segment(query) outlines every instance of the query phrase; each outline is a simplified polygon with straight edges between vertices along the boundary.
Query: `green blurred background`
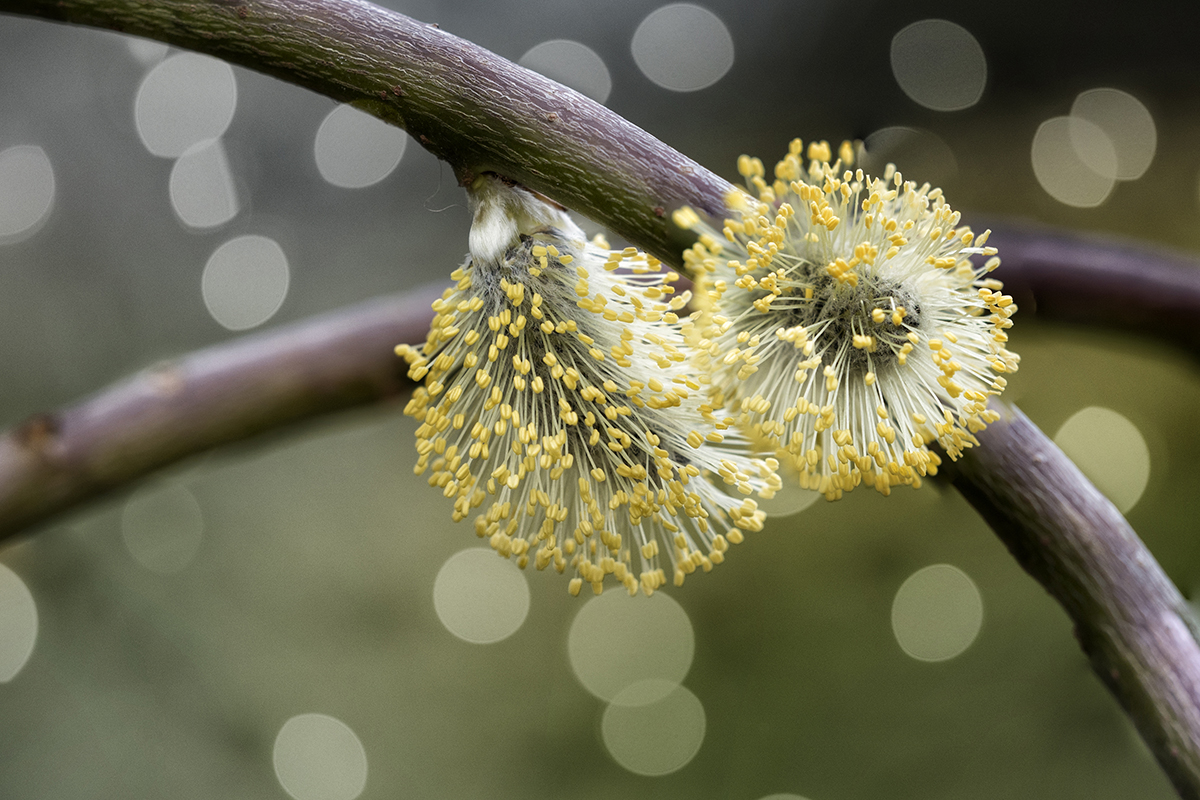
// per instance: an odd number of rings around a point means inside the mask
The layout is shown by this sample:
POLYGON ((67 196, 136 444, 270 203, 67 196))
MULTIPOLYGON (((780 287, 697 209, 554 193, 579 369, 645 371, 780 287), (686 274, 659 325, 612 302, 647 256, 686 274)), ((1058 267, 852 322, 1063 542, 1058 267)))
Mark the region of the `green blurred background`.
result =
MULTIPOLYGON (((450 633, 434 603, 434 581, 451 555, 480 544, 469 526, 451 524, 449 503, 412 473, 414 427, 399 403, 327 420, 198 458, 8 544, 0 553, 0 667, 0 796, 15 798, 219 797, 374 798, 760 798, 780 792, 817 800, 871 798, 1170 798, 1170 786, 1079 652, 1066 618, 954 491, 934 485, 881 498, 865 490, 770 521, 713 573, 668 591, 676 623, 639 651, 654 672, 659 643, 702 717, 652 716, 693 745, 660 777, 621 759, 612 709, 583 686, 567 648, 573 621, 589 600, 567 596, 563 577, 530 571, 511 586, 529 586, 529 610, 510 637, 474 645, 450 633), (905 596, 906 580, 939 563, 955 566, 955 592, 905 596), (926 639, 960 654, 921 661, 903 647, 905 624, 926 639)), ((409 141, 385 132, 343 113, 323 128, 334 102, 242 69, 165 68, 178 53, 107 33, 0 16, 0 420, 9 425, 174 355, 376 295, 444 280, 466 252, 467 207, 449 169, 409 141), (217 144, 169 153, 173 92, 233 113, 217 144), (251 248, 251 263, 213 257, 232 240, 251 248)), ((1148 2, 1107 14, 1068 3, 703 2, 703 11, 660 3, 578 1, 466 4, 415 0, 387 5, 577 85, 670 144, 731 179, 743 151, 775 163, 791 138, 865 138, 871 158, 940 184, 966 221, 1015 217, 1200 252, 1200 69, 1192 5, 1148 2), (1119 130, 1083 122, 1055 141, 1082 92, 1111 87, 1119 130), (1152 161, 1132 178, 1124 145, 1147 151, 1143 112, 1153 123, 1152 161), (1064 141, 1075 147, 1034 173, 1040 128, 1044 156, 1064 141)), ((1009 394, 1043 430, 1062 439, 1113 497, 1186 596, 1200 584, 1195 410, 1200 404, 1194 354, 1103 330, 1051 325, 1027 307, 1017 316, 1011 345, 1023 358, 1009 394)), ((621 675, 620 644, 646 633, 634 622, 613 640, 578 631, 621 675)))

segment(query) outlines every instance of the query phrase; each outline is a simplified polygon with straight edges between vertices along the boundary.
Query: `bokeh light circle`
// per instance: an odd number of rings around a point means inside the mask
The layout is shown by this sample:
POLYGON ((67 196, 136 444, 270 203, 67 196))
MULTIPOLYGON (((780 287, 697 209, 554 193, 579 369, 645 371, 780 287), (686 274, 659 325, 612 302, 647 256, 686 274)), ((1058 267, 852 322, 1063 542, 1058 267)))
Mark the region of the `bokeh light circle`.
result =
POLYGON ((201 141, 219 138, 229 126, 235 112, 237 99, 236 81, 231 67, 221 60, 192 53, 181 53, 166 58, 147 73, 138 90, 135 102, 135 126, 144 146, 155 156, 176 158, 201 141))
POLYGON ((152 572, 165 575, 181 571, 193 560, 200 546, 204 529, 204 517, 195 496, 186 487, 176 484, 150 484, 135 491, 126 502, 121 513, 122 538, 129 552, 137 562, 152 572))
POLYGON ((568 636, 568 657, 576 677, 588 691, 602 699, 610 702, 630 684, 656 678, 663 687, 681 683, 690 668, 695 647, 693 626, 685 610, 669 595, 659 592, 650 597, 632 596, 618 589, 589 599, 573 619, 568 636))
POLYGON ((700 700, 685 687, 666 681, 652 679, 632 684, 619 692, 604 712, 601 723, 601 733, 605 747, 616 762, 628 771, 645 776, 661 776, 677 771, 689 763, 702 746, 706 729, 706 716, 700 700))
POLYGON ((433 595, 434 608, 442 624, 454 635, 470 643, 487 644, 503 640, 517 631, 525 621, 530 607, 530 593, 526 576, 511 560, 503 558, 492 549, 475 547, 463 550, 450 557, 440 569, 434 582, 433 595))
POLYGON ((147 66, 152 65, 160 61, 168 54, 169 46, 163 43, 132 36, 126 36, 125 40, 128 51, 133 58, 142 64, 147 66))
POLYGON ((366 784, 368 766, 365 750, 359 738, 349 726, 334 717, 317 713, 305 713, 290 718, 281 728, 276 737, 273 750, 273 766, 281 786, 294 800, 353 800, 361 794, 366 784))
POLYGON ((326 181, 341 188, 364 188, 385 179, 398 165, 406 148, 408 137, 404 131, 349 105, 340 105, 332 110, 323 120, 318 129, 314 143, 314 156, 319 172, 326 181))
POLYGON ((976 104, 982 96, 987 81, 987 61, 981 46, 972 34, 960 25, 943 19, 927 19, 910 24, 896 33, 891 42, 891 65, 896 81, 908 97, 922 106, 939 111, 954 111, 968 108, 976 104))
POLYGON ((287 294, 290 276, 287 258, 278 244, 272 239, 257 235, 247 235, 234 238, 218 247, 206 264, 202 278, 202 293, 205 304, 212 317, 225 328, 236 331, 256 327, 271 318, 281 306, 287 294))
POLYGON ((1094 484, 1123 514, 1134 508, 1142 496, 1150 478, 1151 464, 1148 446, 1138 427, 1120 413, 1108 408, 1093 406, 1080 410, 1066 421, 1054 436, 1055 442, 1094 484))
POLYGON ((962 570, 947 564, 935 564, 919 570, 906 579, 897 592, 893 601, 891 616, 893 631, 897 641, 906 654, 917 660, 933 662, 948 660, 961 654, 973 643, 982 626, 983 614, 982 598, 974 582, 962 570))
POLYGON ((601 103, 606 101, 612 89, 611 75, 603 60, 595 51, 583 44, 572 40, 557 39, 540 43, 525 53, 518 61, 520 65, 565 85, 601 103))
POLYGON ((1116 152, 1104 131, 1085 119, 1073 117, 1054 117, 1042 123, 1035 134, 1031 150, 1031 156, 1034 173, 1044 190, 1058 201, 1071 206, 1084 208, 1098 206, 1106 200, 1115 185, 1116 152), (1098 171, 1089 165, 1099 166, 1103 172, 1098 171))
POLYGON ((807 509, 817 502, 822 496, 819 492, 803 489, 791 482, 785 482, 784 486, 771 498, 758 500, 758 508, 766 513, 769 518, 782 518, 799 513, 807 509))
POLYGON ((41 147, 33 145, 15 145, 0 152, 0 245, 14 243, 35 233, 47 219, 54 203, 56 187, 54 172, 48 156, 41 147))
POLYGON ((652 82, 666 89, 682 92, 696 91, 715 84, 727 73, 734 63, 734 45, 732 37, 725 23, 711 11, 691 3, 676 3, 661 7, 650 14, 638 25, 632 40, 632 54, 638 67, 652 82))
POLYGON ((1157 145, 1157 133, 1155 123, 1148 109, 1138 100, 1126 92, 1109 88, 1099 88, 1083 92, 1076 97, 1071 109, 1071 118, 1087 120, 1102 130, 1109 140, 1114 150, 1115 162, 1091 159, 1085 142, 1080 153, 1090 168, 1102 175, 1120 180, 1135 180, 1144 174, 1154 157, 1157 145))
POLYGON ((173 210, 182 223, 192 228, 210 228, 226 223, 238 214, 239 206, 233 179, 221 140, 206 140, 191 147, 174 162, 169 181, 169 194, 173 210))
POLYGON ((8 683, 19 673, 28 661, 35 647, 39 627, 37 609, 33 596, 22 579, 7 566, 0 564, 0 683, 8 683))
POLYGON ((787 793, 776 793, 759 798, 759 800, 808 800, 808 798, 797 794, 787 793))

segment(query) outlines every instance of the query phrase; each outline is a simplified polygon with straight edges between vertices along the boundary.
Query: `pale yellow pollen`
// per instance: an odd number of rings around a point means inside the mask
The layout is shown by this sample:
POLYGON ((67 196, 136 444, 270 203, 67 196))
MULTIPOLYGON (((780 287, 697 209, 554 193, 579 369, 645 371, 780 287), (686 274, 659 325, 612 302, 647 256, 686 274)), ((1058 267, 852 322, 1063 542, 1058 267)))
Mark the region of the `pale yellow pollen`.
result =
MULTIPOLYGON (((477 508, 474 528, 499 554, 539 569, 574 570, 568 589, 577 595, 586 581, 599 593, 610 574, 626 591, 651 593, 666 584, 655 535, 686 536, 683 545, 667 547, 671 573, 676 577, 709 570, 723 559, 711 542, 731 528, 761 530, 761 512, 748 512, 732 498, 762 491, 768 497, 780 483, 776 462, 725 456, 735 421, 707 404, 707 378, 691 364, 685 332, 697 328, 692 318, 679 318, 692 293, 674 291, 679 275, 633 249, 597 252, 549 235, 535 234, 531 243, 511 247, 506 258, 523 260, 527 267, 489 277, 505 305, 489 314, 473 286, 474 263, 455 271, 456 284, 433 306, 437 314, 424 347, 397 347, 415 380, 424 380, 405 409, 419 420, 417 473, 431 471, 429 482, 454 501, 453 519, 465 519, 477 508), (632 547, 623 544, 636 530, 650 535, 632 547), (647 422, 640 417, 655 409, 663 414, 647 422), (563 308, 560 298, 573 295, 571 305, 563 308)), ((748 337, 738 366, 750 374, 757 369, 759 337, 748 337)), ((778 242, 764 240, 757 259, 766 264, 778 251, 778 242)), ((707 258, 719 253, 722 245, 711 235, 700 235, 707 258)), ((701 225, 698 215, 684 211, 674 215, 682 224, 701 225)), ((774 223, 758 208, 756 219, 767 232, 774 223)), ((778 213, 774 222, 786 222, 787 212, 778 213)))
MULTIPOLYGON (((1016 368, 1020 360, 1006 348, 1014 303, 986 273, 996 266, 990 259, 980 268, 970 257, 995 258, 986 233, 974 236, 936 188, 909 182, 890 164, 877 179, 853 167, 854 145, 842 143, 836 164, 829 143, 817 141, 807 146, 796 139, 769 179, 758 160, 744 156, 738 166, 752 194, 730 196, 732 215, 717 232, 696 217, 686 219, 700 239, 683 259, 698 277, 698 306, 691 330, 701 362, 713 373, 705 383, 714 410, 723 404, 737 414, 733 422, 765 448, 785 453, 805 485, 833 499, 864 483, 887 495, 895 485, 919 486, 923 477, 936 473, 941 458, 927 447, 935 440, 952 459, 977 443, 972 435, 994 419, 986 400, 1004 388, 1002 375, 1016 368), (797 396, 772 403, 784 385, 795 387, 797 396), (722 252, 710 250, 720 236, 722 252)), ((683 559, 676 567, 688 575, 683 559)))

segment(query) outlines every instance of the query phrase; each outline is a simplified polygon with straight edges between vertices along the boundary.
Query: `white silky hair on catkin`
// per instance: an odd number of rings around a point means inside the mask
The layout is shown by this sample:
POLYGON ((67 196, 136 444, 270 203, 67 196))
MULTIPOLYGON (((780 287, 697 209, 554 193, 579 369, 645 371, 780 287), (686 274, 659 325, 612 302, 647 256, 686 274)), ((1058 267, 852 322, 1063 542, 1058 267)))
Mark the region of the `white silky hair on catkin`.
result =
POLYGON ((471 187, 473 220, 468 261, 451 275, 456 282, 434 305, 436 316, 424 346, 397 348, 410 361, 410 377, 422 381, 405 411, 419 420, 417 472, 431 471, 430 482, 454 500, 454 519, 465 519, 476 508, 475 531, 502 555, 541 568, 572 569, 571 592, 576 594, 586 580, 599 593, 609 575, 631 592, 651 593, 666 582, 665 556, 675 583, 722 562, 729 545, 762 528, 764 516, 751 496, 770 497, 779 486, 775 460, 750 456, 747 442, 709 402, 692 364, 678 314, 690 297, 674 290, 678 275, 633 248, 612 252, 603 241, 588 242, 564 209, 517 184, 484 174, 471 187))

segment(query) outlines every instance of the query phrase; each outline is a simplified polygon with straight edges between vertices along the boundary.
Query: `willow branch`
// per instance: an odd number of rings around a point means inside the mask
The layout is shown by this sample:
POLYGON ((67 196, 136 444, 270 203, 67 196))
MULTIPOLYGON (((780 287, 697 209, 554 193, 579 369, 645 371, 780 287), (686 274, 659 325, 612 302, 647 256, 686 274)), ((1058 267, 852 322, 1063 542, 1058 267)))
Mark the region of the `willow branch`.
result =
MULTIPOLYGON (((685 204, 719 219, 731 184, 596 102, 434 26, 358 0, 155 0, 0 0, 0 10, 142 35, 227 60, 357 106, 409 131, 428 150, 449 162, 462 177, 490 170, 514 179, 582 213, 668 263, 678 265, 687 236, 670 224, 668 211, 685 204)), ((1039 312, 1053 319, 1119 325, 1189 343, 1200 336, 1193 321, 1200 306, 1200 273, 1194 261, 1137 245, 1120 245, 1052 232, 1024 230, 1007 224, 993 239, 1006 258, 1001 276, 1019 297, 1036 293, 1039 312)))
POLYGON ((1193 353, 1200 342, 1200 265, 1194 257, 1140 243, 1065 232, 997 220, 991 242, 996 245, 1004 262, 994 275, 1005 283, 1005 292, 1012 294, 1023 307, 1019 319, 1032 311, 1036 319, 1117 328, 1159 339, 1193 353))
POLYGON ((1092 485, 1054 443, 1016 409, 996 404, 1003 417, 978 435, 981 445, 946 467, 952 482, 992 527, 1017 560, 1063 606, 1074 624, 1077 638, 1097 674, 1127 712, 1181 796, 1190 800, 1200 797, 1200 654, 1193 617, 1183 598, 1121 514, 1092 485))
POLYGON ((33 416, 0 436, 0 540, 193 454, 345 409, 367 405, 408 389, 403 362, 391 352, 398 342, 423 340, 429 324, 434 290, 426 289, 409 295, 380 299, 269 332, 252 335, 152 367, 71 407, 33 416))
POLYGON ((136 34, 210 55, 263 72, 355 106, 409 131, 425 148, 451 164, 462 178, 488 170, 514 179, 595 220, 671 264, 678 264, 687 239, 670 223, 669 212, 684 203, 720 217, 728 183, 591 99, 433 26, 358 0, 154 0, 0 0, 0 10, 136 34))
MULTIPOLYGON (((682 240, 668 223, 670 210, 683 203, 720 218, 729 184, 589 99, 445 32, 356 0, 155 0, 0 0, 0 10, 125 31, 193 49, 282 78, 356 106, 407 129, 424 147, 452 164, 462 180, 482 171, 496 171, 579 211, 669 263, 678 264, 682 240)), ((0 518, 7 533, 192 452, 396 392, 403 384, 389 346, 397 340, 416 340, 429 312, 399 309, 357 340, 357 320, 366 320, 381 307, 200 353, 164 371, 143 374, 72 409, 35 418, 0 440, 0 518)), ((1200 799, 1199 649, 1184 622, 1182 600, 1118 513, 1029 422, 1013 411, 981 435, 985 446, 971 451, 953 468, 956 484, 996 529, 1025 567, 1051 591, 1071 616, 1098 673, 1126 709, 1183 797, 1200 799)), ((1193 274, 1165 264, 1165 257, 1015 234, 992 239, 1004 252, 1009 282, 1020 273, 1042 316, 1110 323, 1174 334, 1196 315, 1200 296, 1193 274), (1147 280, 1146 262, 1164 266, 1147 280)))

